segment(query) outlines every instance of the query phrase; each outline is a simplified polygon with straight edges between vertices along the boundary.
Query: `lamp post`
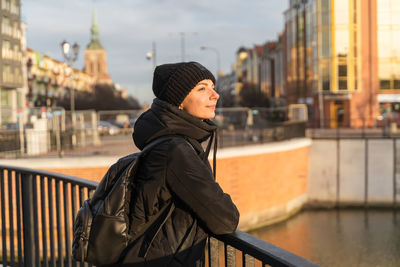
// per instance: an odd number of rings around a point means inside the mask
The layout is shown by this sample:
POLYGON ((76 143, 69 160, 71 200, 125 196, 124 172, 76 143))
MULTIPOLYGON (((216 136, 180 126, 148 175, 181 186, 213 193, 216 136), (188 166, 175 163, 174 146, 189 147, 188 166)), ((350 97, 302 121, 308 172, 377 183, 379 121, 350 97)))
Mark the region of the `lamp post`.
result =
MULTIPOLYGON (((69 64, 72 68, 73 63, 77 60, 79 52, 79 45, 75 42, 72 46, 72 51, 71 48, 71 44, 64 40, 61 44, 61 47, 63 55, 65 59, 69 64)), ((70 104, 71 116, 72 128, 73 132, 72 135, 72 145, 75 146, 76 144, 75 123, 76 120, 75 115, 75 93, 71 83, 70 92, 71 92, 70 97, 70 104)), ((70 74, 72 78, 72 75, 73 69, 70 74)))
POLYGON ((220 54, 218 50, 216 48, 204 46, 201 46, 200 49, 203 50, 210 50, 215 52, 216 54, 217 65, 215 66, 217 67, 216 74, 217 80, 219 76, 220 66, 220 54))
MULTIPOLYGON (((180 32, 178 33, 180 36, 180 43, 181 57, 181 61, 184 62, 185 60, 185 36, 189 34, 195 35, 199 34, 196 32, 180 32)), ((169 33, 169 36, 175 35, 176 33, 169 33)))
POLYGON ((153 59, 153 72, 156 67, 156 45, 154 41, 153 40, 152 46, 152 50, 146 53, 146 59, 148 60, 153 59))

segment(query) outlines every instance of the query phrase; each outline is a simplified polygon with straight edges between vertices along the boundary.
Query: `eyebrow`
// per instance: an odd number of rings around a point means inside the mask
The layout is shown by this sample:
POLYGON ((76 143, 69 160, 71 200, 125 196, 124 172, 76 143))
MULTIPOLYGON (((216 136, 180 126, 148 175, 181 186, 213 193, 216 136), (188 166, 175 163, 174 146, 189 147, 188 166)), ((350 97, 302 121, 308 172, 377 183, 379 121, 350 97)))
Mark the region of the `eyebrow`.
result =
MULTIPOLYGON (((207 86, 209 85, 206 83, 199 83, 195 86, 202 86, 200 85, 207 86)), ((215 88, 215 86, 213 85, 210 87, 215 88)))

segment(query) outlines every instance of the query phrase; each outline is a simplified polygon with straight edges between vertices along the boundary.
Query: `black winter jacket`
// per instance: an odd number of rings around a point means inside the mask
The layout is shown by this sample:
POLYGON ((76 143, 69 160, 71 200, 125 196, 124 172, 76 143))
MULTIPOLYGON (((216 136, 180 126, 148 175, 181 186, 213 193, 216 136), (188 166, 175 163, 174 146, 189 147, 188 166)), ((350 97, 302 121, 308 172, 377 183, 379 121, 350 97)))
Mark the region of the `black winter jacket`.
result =
POLYGON ((228 194, 225 194, 214 179, 207 155, 200 144, 209 138, 217 128, 212 122, 207 120, 203 121, 159 99, 155 99, 150 109, 142 114, 135 124, 133 138, 136 145, 139 149, 143 149, 145 145, 159 137, 167 135, 171 137, 151 150, 141 162, 136 178, 131 201, 131 232, 133 236, 144 228, 149 220, 157 218, 154 224, 147 229, 144 235, 133 242, 120 261, 126 266, 204 266, 204 251, 208 232, 216 234, 224 234, 231 233, 236 229, 239 218, 239 212, 228 194))

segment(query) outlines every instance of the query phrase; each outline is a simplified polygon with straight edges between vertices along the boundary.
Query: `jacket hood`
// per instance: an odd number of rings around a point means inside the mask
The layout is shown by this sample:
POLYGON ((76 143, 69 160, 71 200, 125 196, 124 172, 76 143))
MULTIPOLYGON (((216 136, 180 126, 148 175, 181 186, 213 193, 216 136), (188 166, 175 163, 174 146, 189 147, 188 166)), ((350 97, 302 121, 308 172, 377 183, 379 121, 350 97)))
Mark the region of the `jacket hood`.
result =
POLYGON ((155 98, 150 109, 144 112, 137 120, 134 126, 133 140, 136 146, 141 150, 143 149, 146 144, 159 137, 166 135, 181 135, 191 139, 195 139, 200 143, 204 141, 211 136, 217 127, 212 121, 199 119, 180 109, 162 100, 155 98))

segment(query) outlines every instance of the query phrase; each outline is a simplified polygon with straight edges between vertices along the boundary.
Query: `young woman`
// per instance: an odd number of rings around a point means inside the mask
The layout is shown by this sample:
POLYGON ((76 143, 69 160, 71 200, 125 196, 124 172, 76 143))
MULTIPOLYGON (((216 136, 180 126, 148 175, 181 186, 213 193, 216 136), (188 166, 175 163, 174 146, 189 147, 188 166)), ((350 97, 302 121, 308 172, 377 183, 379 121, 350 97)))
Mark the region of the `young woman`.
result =
POLYGON ((218 95, 214 88, 215 79, 211 72, 197 62, 180 63, 160 65, 154 70, 153 91, 156 97, 150 109, 143 113, 135 123, 133 138, 137 147, 141 149, 158 138, 167 136, 166 140, 154 147, 142 160, 135 181, 130 205, 131 209, 131 236, 137 237, 121 258, 121 263, 126 266, 204 266, 204 251, 208 233, 225 234, 235 232, 239 219, 239 212, 228 194, 224 193, 215 179, 215 161, 216 145, 214 145, 214 173, 208 161, 208 156, 217 126, 210 119, 214 118, 218 95), (206 151, 204 151, 201 143, 209 139, 206 151))

